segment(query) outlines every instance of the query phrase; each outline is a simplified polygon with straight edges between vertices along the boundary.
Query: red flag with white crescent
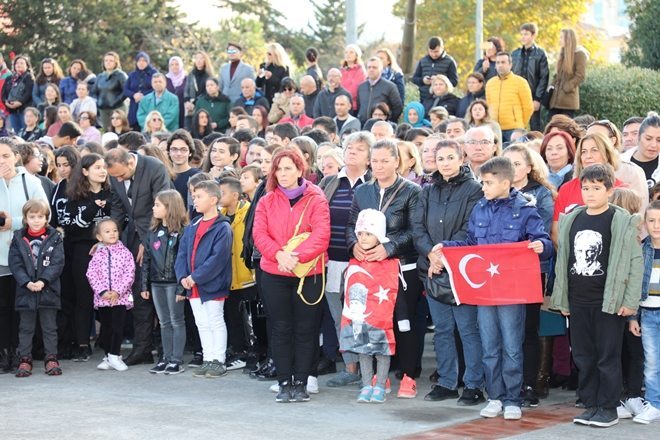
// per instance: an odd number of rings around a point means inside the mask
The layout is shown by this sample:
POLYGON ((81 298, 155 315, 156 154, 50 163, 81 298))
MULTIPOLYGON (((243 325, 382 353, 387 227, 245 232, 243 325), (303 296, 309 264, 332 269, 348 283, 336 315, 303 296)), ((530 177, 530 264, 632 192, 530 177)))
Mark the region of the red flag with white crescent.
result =
POLYGON ((399 259, 389 259, 378 262, 360 262, 355 259, 351 259, 344 275, 344 306, 342 312, 340 332, 340 350, 372 355, 395 355, 395 343, 393 327, 393 318, 399 283, 399 259))
POLYGON ((521 242, 474 246, 452 247, 442 247, 442 256, 444 267, 449 273, 452 287, 457 303, 487 306, 538 303, 543 302, 541 280, 540 263, 538 255, 528 248, 529 241, 521 242))

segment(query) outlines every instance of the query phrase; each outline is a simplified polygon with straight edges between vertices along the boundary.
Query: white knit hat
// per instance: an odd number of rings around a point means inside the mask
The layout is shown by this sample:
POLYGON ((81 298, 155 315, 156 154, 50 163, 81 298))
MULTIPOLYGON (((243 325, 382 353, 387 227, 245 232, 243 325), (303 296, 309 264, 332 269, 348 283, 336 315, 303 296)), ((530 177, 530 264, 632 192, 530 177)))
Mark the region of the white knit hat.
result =
POLYGON ((355 228, 355 233, 362 232, 367 232, 376 236, 381 244, 390 242, 386 235, 386 219, 383 213, 374 209, 364 209, 359 213, 355 228))
POLYGON ((105 147, 105 145, 109 142, 113 140, 118 140, 118 136, 116 133, 112 132, 107 132, 102 135, 101 142, 102 146, 105 147))

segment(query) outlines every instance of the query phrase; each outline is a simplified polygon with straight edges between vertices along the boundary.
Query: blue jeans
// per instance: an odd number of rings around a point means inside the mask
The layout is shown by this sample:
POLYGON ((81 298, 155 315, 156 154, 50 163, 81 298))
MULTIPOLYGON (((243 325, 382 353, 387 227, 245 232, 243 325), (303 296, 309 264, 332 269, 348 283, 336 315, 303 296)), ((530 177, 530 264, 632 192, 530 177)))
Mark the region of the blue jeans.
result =
POLYGON ((660 310, 652 310, 642 309, 641 314, 642 340, 645 358, 644 365, 644 380, 646 387, 645 399, 653 405, 656 409, 660 408, 660 310))
POLYGON ((159 284, 153 283, 151 293, 160 324, 163 353, 163 358, 166 362, 183 364, 183 355, 186 339, 186 333, 184 313, 184 301, 176 302, 176 284, 159 284))
POLYGON ((502 401, 504 406, 520 406, 522 402, 520 395, 523 382, 523 345, 525 330, 525 305, 508 305, 504 306, 477 306, 477 312, 479 329, 482 343, 484 372, 485 372, 486 389, 489 399, 502 401))
POLYGON ((10 113, 9 118, 9 123, 14 132, 14 133, 18 134, 18 132, 24 128, 24 116, 23 111, 19 111, 21 112, 14 113, 10 113))
POLYGON ((482 389, 484 384, 484 374, 482 360, 482 349, 481 340, 477 323, 477 307, 470 305, 451 306, 437 301, 427 296, 430 313, 435 328, 433 341, 436 355, 436 366, 439 377, 438 385, 453 390, 458 388, 458 357, 455 343, 454 330, 457 325, 463 346, 465 365, 465 371, 463 379, 466 388, 477 389, 482 389))

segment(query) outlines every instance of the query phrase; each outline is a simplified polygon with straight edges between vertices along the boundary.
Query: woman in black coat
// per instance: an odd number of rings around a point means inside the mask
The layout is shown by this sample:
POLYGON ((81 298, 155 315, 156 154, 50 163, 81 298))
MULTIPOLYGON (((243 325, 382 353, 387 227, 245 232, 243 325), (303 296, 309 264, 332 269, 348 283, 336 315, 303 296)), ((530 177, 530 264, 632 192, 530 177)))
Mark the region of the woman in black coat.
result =
MULTIPOLYGON (((424 188, 420 194, 413 219, 413 231, 414 243, 419 255, 417 265, 420 277, 425 283, 430 281, 427 277, 435 278, 448 275, 439 270, 442 264, 434 246, 444 240, 460 240, 466 237, 469 218, 473 208, 483 195, 481 186, 475 179, 468 166, 463 166, 463 153, 458 143, 452 140, 439 141, 434 150, 438 169, 433 175, 434 182, 424 188)), ((484 385, 484 375, 481 358, 481 341, 477 324, 477 306, 465 305, 456 306, 452 296, 432 298, 427 287, 427 299, 431 316, 435 327, 434 341, 436 356, 438 380, 424 400, 441 400, 458 397, 458 356, 455 344, 454 330, 457 325, 463 344, 466 369, 463 379, 465 388, 459 402, 464 405, 475 405, 484 401, 482 389, 484 385)))
POLYGON ((282 46, 278 43, 272 43, 267 46, 266 62, 261 64, 257 79, 256 84, 263 92, 270 105, 272 105, 274 95, 280 88, 280 84, 283 78, 290 76, 290 63, 289 58, 282 46))
POLYGON ((349 251, 357 260, 380 261, 391 258, 396 258, 400 260, 406 287, 400 281, 396 307, 394 327, 397 353, 403 375, 398 394, 401 398, 414 398, 416 394, 416 384, 414 378, 419 375, 418 370, 419 343, 418 332, 425 332, 425 328, 419 328, 414 321, 417 304, 423 289, 416 270, 417 254, 413 244, 413 226, 412 221, 420 187, 397 174, 400 158, 396 143, 391 140, 381 140, 373 145, 371 151, 371 167, 374 180, 360 185, 355 190, 346 233, 346 239, 349 251), (357 218, 361 211, 368 208, 381 210, 387 218, 387 227, 386 236, 390 241, 369 250, 362 249, 357 241, 355 230, 357 218), (408 331, 396 323, 407 319, 411 322, 408 331))

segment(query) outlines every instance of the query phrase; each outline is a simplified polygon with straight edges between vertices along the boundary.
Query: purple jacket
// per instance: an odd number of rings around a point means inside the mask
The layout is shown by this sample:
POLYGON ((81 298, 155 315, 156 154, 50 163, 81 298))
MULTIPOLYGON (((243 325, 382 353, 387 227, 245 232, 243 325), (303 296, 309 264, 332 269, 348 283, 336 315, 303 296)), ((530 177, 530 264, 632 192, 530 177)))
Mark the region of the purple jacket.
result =
POLYGON ((119 241, 115 244, 108 246, 99 247, 90 261, 86 275, 90 285, 94 293, 94 305, 95 309, 102 307, 112 307, 113 305, 108 300, 101 298, 107 291, 115 291, 119 293, 119 299, 115 306, 124 306, 128 309, 133 308, 133 300, 131 288, 134 280, 135 270, 135 264, 132 253, 119 241))

